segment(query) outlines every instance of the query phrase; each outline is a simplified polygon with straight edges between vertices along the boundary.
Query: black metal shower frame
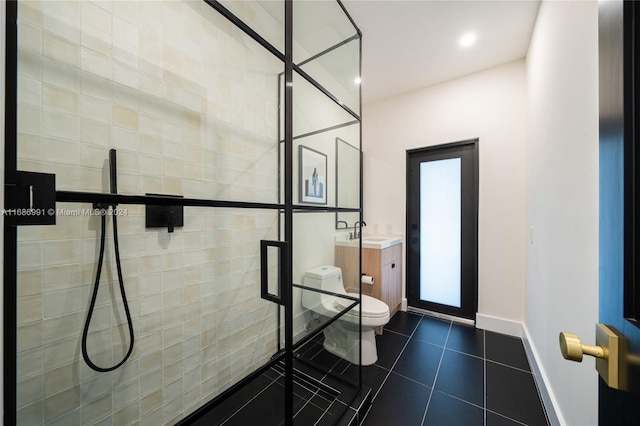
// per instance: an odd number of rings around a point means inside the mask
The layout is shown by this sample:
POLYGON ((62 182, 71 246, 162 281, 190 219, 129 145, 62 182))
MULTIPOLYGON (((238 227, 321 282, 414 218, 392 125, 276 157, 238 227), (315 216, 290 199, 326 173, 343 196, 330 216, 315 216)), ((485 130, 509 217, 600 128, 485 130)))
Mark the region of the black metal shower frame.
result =
MULTIPOLYGON (((274 210, 284 213, 284 241, 293 241, 293 215, 300 212, 333 213, 358 212, 363 221, 362 207, 363 201, 362 160, 360 164, 360 209, 319 206, 297 205, 293 203, 293 140, 332 129, 360 123, 360 145, 362 125, 361 116, 345 105, 308 74, 299 67, 349 42, 361 38, 362 34, 340 0, 336 0, 345 15, 349 19, 357 34, 296 65, 293 61, 293 0, 283 0, 285 11, 285 51, 284 55, 256 32, 216 0, 203 0, 255 41, 282 61, 285 65, 284 106, 284 168, 284 204, 278 194, 278 203, 266 203, 190 198, 156 195, 133 195, 72 191, 55 191, 55 201, 97 204, 166 205, 189 207, 207 207, 274 210), (294 71, 301 76, 353 117, 352 121, 308 134, 293 137, 293 79, 294 71)), ((16 424, 17 404, 16 390, 17 372, 17 225, 9 225, 4 219, 3 233, 3 424, 16 424)), ((341 295, 335 295, 352 300, 351 304, 339 314, 294 344, 293 339, 293 317, 292 300, 294 287, 304 289, 308 287, 293 283, 292 268, 288 267, 286 276, 282 277, 285 291, 282 295, 285 309, 285 348, 275 353, 271 360, 186 417, 180 424, 186 424, 202 416, 213 407, 284 358, 285 370, 285 426, 293 426, 293 369, 294 351, 361 302, 357 298, 341 295)), ((18 60, 18 0, 8 0, 6 4, 5 90, 4 183, 6 189, 12 174, 17 171, 17 94, 18 60)), ((285 244, 287 258, 292 260, 293 244, 285 244)), ((359 49, 359 66, 362 67, 361 43, 359 49)), ((362 378, 358 374, 358 387, 362 388, 362 378)), ((4 208, 8 201, 5 190, 4 208)), ((362 98, 360 90, 359 101, 361 106, 362 98)))

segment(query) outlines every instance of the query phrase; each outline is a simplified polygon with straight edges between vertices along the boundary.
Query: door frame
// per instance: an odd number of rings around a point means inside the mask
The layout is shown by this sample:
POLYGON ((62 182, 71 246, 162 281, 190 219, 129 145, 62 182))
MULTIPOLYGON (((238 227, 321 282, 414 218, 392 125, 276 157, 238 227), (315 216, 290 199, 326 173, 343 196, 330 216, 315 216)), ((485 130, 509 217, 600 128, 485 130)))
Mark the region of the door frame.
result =
POLYGON ((407 150, 406 159, 406 234, 407 238, 406 261, 406 291, 408 306, 467 319, 475 320, 478 304, 478 230, 479 184, 479 138, 407 150), (432 302, 421 301, 419 297, 420 245, 420 234, 419 223, 412 223, 412 218, 420 214, 419 204, 419 186, 415 188, 415 173, 420 170, 412 170, 412 163, 421 162, 419 157, 430 156, 432 160, 454 158, 462 158, 461 173, 461 195, 463 202, 461 206, 462 222, 462 238, 464 243, 461 247, 462 254, 461 265, 461 307, 457 308, 432 302))

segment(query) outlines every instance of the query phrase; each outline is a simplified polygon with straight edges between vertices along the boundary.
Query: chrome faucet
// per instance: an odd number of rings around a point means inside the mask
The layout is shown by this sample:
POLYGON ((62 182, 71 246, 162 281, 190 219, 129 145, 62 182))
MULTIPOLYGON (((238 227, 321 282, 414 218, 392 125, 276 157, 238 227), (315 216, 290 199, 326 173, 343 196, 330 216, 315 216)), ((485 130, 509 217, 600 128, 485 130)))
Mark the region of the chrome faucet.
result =
POLYGON ((354 225, 354 239, 358 239, 361 235, 361 233, 357 231, 357 226, 360 222, 361 226, 367 226, 365 221, 356 221, 354 225))

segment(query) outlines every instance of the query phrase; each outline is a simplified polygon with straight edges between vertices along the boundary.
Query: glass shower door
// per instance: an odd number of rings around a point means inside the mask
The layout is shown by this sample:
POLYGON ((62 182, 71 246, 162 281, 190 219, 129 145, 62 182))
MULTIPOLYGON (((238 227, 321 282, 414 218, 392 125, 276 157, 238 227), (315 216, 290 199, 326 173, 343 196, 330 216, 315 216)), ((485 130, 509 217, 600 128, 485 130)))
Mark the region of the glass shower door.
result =
POLYGON ((361 217, 360 160, 338 163, 339 149, 360 152, 360 34, 339 2, 238 1, 98 2, 20 0, 7 3, 7 49, 8 101, 15 101, 15 121, 8 113, 5 182, 14 185, 5 208, 27 213, 5 218, 5 353, 5 423, 36 425, 302 424, 312 419, 336 425, 360 389, 360 344, 355 340, 342 351, 326 351, 322 333, 349 316, 349 327, 359 330, 360 258, 337 259, 335 241, 345 239, 346 231, 335 228, 338 214, 355 230, 361 217), (332 294, 311 286, 304 276, 315 267, 340 264, 344 278, 343 289, 332 294), (332 309, 320 317, 303 295, 319 296, 332 309), (325 351, 335 358, 331 365, 322 362, 325 351), (322 37, 323 28, 331 28, 331 37, 322 37))
MULTIPOLYGON (((266 267, 266 293, 278 295, 278 251, 261 256, 261 241, 281 241, 278 196, 278 158, 277 77, 284 67, 282 61, 241 31, 231 31, 229 21, 204 2, 134 2, 20 1, 7 3, 8 31, 14 31, 15 46, 9 46, 8 68, 14 68, 17 119, 7 141, 16 158, 6 158, 6 170, 55 175, 54 204, 44 212, 56 225, 9 226, 5 228, 5 253, 10 253, 6 260, 5 298, 16 318, 5 338, 16 339, 5 346, 14 356, 5 358, 5 375, 16 387, 5 394, 6 424, 137 424, 175 424, 244 381, 262 380, 277 401, 285 401, 282 375, 267 368, 281 356, 280 313, 284 308, 261 293, 262 270, 266 267), (148 224, 148 206, 160 206, 161 227, 148 224), (118 166, 111 167, 109 150, 116 149, 118 166), (113 224, 117 220, 118 255, 113 224), (83 355, 97 368, 110 371, 94 371, 83 355)), ((24 185, 19 201, 26 210, 38 205, 37 188, 24 185)), ((283 402, 269 410, 276 424, 284 420, 283 402)))

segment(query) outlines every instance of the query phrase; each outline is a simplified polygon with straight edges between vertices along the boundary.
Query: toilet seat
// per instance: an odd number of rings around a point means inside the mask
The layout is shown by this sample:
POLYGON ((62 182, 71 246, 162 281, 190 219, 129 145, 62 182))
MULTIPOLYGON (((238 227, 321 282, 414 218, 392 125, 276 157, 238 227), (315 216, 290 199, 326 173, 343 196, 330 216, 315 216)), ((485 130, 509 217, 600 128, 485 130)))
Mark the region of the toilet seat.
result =
MULTIPOLYGON (((389 307, 383 302, 370 296, 362 294, 361 303, 354 307, 347 313, 345 315, 357 317, 362 309, 362 318, 383 318, 389 316, 389 307)), ((353 302, 352 300, 340 298, 335 301, 335 305, 339 310, 343 310, 349 307, 353 302)), ((347 295, 358 298, 356 297, 360 296, 356 293, 347 293, 347 295)))

